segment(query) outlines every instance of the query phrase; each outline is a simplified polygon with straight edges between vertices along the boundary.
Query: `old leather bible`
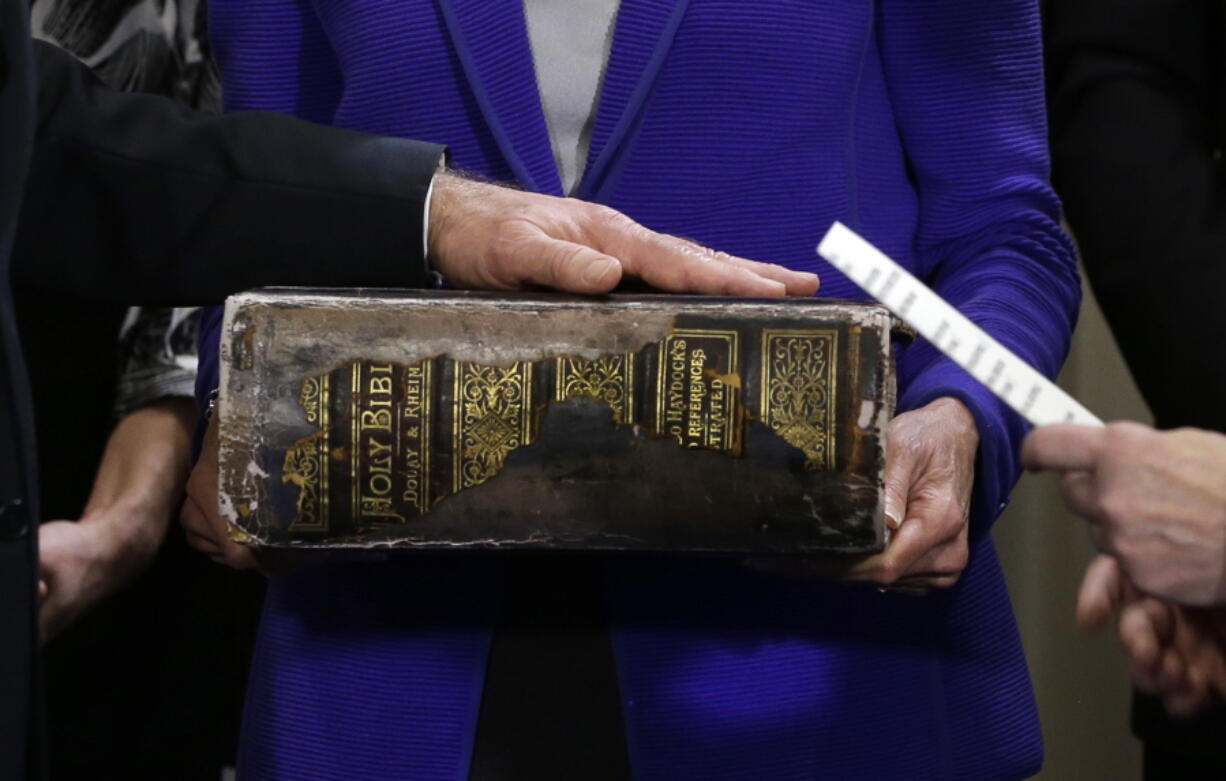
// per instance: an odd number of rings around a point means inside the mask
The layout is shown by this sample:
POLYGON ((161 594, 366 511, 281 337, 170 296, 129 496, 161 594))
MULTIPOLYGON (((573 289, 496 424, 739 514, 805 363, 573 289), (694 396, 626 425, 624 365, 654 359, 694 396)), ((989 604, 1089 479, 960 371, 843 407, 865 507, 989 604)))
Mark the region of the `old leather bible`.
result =
POLYGON ((221 504, 235 538, 251 544, 282 547, 466 549, 548 549, 770 553, 873 552, 884 545, 883 501, 884 429, 894 405, 890 315, 877 305, 825 300, 741 300, 678 296, 495 295, 459 292, 269 289, 233 296, 227 303, 223 332, 220 418, 221 504))

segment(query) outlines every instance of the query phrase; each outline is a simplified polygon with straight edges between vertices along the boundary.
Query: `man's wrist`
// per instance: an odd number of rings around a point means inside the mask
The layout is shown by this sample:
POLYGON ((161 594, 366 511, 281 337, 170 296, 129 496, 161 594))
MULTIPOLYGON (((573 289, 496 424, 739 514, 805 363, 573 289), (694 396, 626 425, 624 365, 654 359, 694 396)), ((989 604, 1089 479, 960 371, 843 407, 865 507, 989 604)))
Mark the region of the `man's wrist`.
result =
POLYGON ((436 174, 429 216, 430 227, 427 255, 433 269, 448 280, 448 271, 456 272, 457 261, 463 253, 455 250, 456 245, 464 246, 466 233, 474 228, 473 221, 474 213, 484 209, 498 208, 490 203, 491 193, 497 193, 500 188, 468 172, 446 169, 436 174))
POLYGON ((423 262, 428 276, 432 271, 429 258, 429 247, 431 212, 434 190, 441 173, 445 170, 445 162, 441 159, 438 169, 432 177, 425 196, 422 219, 422 244, 423 262))
POLYGON ((446 180, 451 178, 447 165, 447 154, 444 152, 425 192, 425 201, 422 210, 422 261, 425 271, 425 287, 443 287, 443 274, 434 265, 436 249, 429 240, 436 237, 440 228, 441 218, 438 212, 443 211, 444 206, 439 203, 445 198, 435 199, 436 190, 446 189, 446 180))
POLYGON ((428 231, 427 235, 426 256, 432 270, 437 270, 441 250, 440 246, 446 235, 451 217, 454 184, 463 180, 447 170, 440 170, 431 181, 431 195, 427 212, 428 231))

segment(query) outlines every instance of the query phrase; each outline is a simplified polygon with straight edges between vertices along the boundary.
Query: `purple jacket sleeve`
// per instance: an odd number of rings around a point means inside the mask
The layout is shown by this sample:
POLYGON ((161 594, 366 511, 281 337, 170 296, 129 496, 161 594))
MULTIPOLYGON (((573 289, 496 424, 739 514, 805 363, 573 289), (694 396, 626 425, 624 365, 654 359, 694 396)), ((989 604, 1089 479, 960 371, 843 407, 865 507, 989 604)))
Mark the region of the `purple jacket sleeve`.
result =
MULTIPOLYGON (((879 6, 879 34, 891 100, 919 196, 920 213, 915 250, 922 276, 940 295, 1048 377, 1056 375, 1066 356, 1080 301, 1080 285, 1073 248, 1059 224, 1060 205, 1050 185, 1038 6, 1029 0, 924 0, 882 0, 879 6)), ((972 512, 972 534, 982 533, 1001 511, 1020 472, 1018 450, 1027 425, 971 377, 922 339, 900 355, 900 410, 916 409, 939 397, 952 396, 962 400, 977 418, 981 439, 972 512)))
POLYGON ((206 412, 210 394, 219 384, 219 363, 220 329, 223 310, 222 306, 213 306, 202 309, 198 335, 198 366, 195 388, 197 410, 198 414, 195 434, 193 439, 192 462, 198 457, 205 427, 207 423, 206 412))

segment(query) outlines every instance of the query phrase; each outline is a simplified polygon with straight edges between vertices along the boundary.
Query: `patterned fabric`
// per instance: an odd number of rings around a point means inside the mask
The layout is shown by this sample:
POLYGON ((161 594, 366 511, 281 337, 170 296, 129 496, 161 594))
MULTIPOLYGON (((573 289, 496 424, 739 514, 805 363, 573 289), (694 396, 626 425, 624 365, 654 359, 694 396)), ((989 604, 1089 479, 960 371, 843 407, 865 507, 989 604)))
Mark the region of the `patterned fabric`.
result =
POLYGON ((197 369, 197 344, 200 313, 198 308, 148 308, 134 307, 129 310, 120 332, 119 345, 120 364, 115 412, 121 416, 162 398, 193 396, 197 369))
POLYGON ((210 110, 219 107, 219 89, 216 75, 210 63, 204 34, 206 13, 203 0, 35 0, 31 10, 31 25, 35 37, 52 42, 71 52, 92 68, 103 81, 117 89, 166 95, 190 106, 210 110))
MULTIPOLYGON (((650 228, 685 235, 727 251, 821 273, 825 297, 864 298, 863 291, 815 256, 814 247, 835 218, 858 230, 1049 377, 1063 362, 1080 300, 1072 247, 1059 227, 1059 204, 1049 185, 1039 21, 1033 0, 622 0, 578 197, 618 207, 650 228)), ((1018 779, 1035 773, 1042 759, 1037 714, 1005 585, 988 532, 1020 473, 1017 450, 1027 427, 975 381, 922 339, 899 354, 900 410, 915 409, 940 396, 957 396, 974 412, 981 433, 968 568, 957 587, 925 599, 748 572, 735 561, 607 558, 608 590, 629 751, 638 779, 867 779, 920 781, 1018 779)), ((493 562, 457 556, 452 566, 424 567, 408 556, 379 566, 322 568, 272 582, 247 703, 239 776, 250 779, 463 779, 489 627, 478 622, 502 598, 493 562)), ((563 192, 539 98, 521 0, 212 0, 211 29, 229 109, 274 109, 346 127, 448 143, 454 165, 555 195, 563 192)), ((202 324, 201 372, 217 367, 218 312, 202 324)))
MULTIPOLYGON (((205 8, 202 0, 35 0, 31 10, 31 25, 35 37, 55 43, 80 58, 104 81, 118 90, 164 94, 192 107, 210 110, 218 108, 220 99, 217 76, 208 59, 204 36, 205 8)), ((115 411, 119 417, 163 397, 191 397, 194 392, 199 314, 197 308, 131 308, 119 336, 119 374, 115 411)))

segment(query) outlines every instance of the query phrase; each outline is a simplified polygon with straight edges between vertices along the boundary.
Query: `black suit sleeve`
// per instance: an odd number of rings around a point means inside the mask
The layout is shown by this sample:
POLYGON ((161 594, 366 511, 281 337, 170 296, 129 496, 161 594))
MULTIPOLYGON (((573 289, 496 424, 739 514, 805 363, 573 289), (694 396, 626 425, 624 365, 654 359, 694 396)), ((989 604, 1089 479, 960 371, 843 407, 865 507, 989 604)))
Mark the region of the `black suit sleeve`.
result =
POLYGON ((419 285, 425 280, 421 218, 427 189, 443 153, 441 146, 314 125, 283 115, 254 112, 218 116, 194 112, 160 97, 118 93, 105 87, 69 55, 47 44, 35 44, 38 88, 38 125, 13 258, 15 282, 95 299, 152 304, 218 303, 229 292, 264 285, 419 285))
POLYGON ((1093 286, 1136 381, 1161 426, 1190 425, 1226 430, 1226 406, 1220 399, 1226 384, 1226 248, 1226 202, 1217 125, 1221 91, 1221 21, 1218 3, 1204 0, 1061 0, 1050 4, 1049 28, 1054 177, 1093 286))

